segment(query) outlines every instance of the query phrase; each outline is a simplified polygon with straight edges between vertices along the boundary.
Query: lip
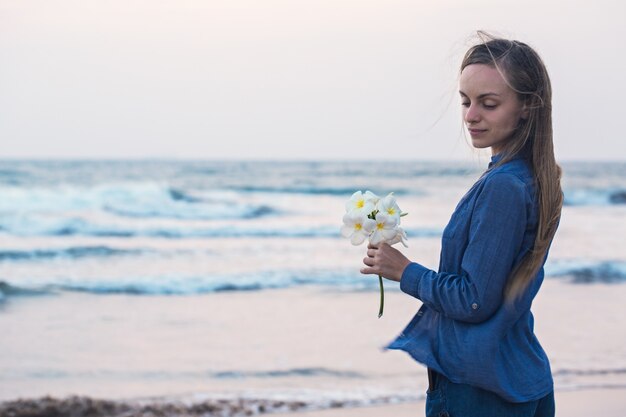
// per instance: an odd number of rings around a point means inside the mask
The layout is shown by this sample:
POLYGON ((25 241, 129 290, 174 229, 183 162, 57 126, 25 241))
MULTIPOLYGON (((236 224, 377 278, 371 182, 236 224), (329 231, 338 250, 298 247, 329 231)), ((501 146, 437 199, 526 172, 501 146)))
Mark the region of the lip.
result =
POLYGON ((487 131, 486 129, 480 129, 472 128, 468 128, 468 133, 469 131, 470 135, 475 136, 479 135, 487 131))

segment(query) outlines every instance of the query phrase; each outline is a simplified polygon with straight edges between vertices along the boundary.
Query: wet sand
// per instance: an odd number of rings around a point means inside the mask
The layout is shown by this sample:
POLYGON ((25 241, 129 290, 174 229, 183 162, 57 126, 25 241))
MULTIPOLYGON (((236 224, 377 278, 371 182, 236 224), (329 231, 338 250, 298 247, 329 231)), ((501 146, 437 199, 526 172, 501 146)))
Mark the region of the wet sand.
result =
MULTIPOLYGON (((334 401, 343 408, 324 411, 298 411, 295 415, 315 417, 384 416, 421 416, 424 409, 422 400, 426 387, 425 370, 402 352, 382 352, 381 347, 401 331, 420 303, 387 286, 385 316, 377 318, 378 296, 376 292, 336 291, 317 287, 198 295, 184 297, 111 295, 101 296, 79 293, 61 293, 51 296, 11 297, 2 304, 0 314, 0 332, 3 336, 0 359, 0 401, 51 395, 57 398, 78 395, 110 400, 141 398, 166 399, 229 398, 233 401, 256 398, 281 399, 305 403, 297 409, 331 407, 334 401)), ((626 285, 574 285, 555 280, 547 280, 535 303, 536 331, 552 361, 555 376, 558 416, 626 416, 626 392, 623 373, 624 365, 622 319, 625 314, 626 285)))
MULTIPOLYGON (((157 415, 170 417, 213 416, 279 415, 286 417, 411 417, 424 416, 425 402, 421 401, 413 403, 346 408, 336 407, 327 410, 305 411, 305 404, 296 402, 264 401, 243 403, 220 401, 212 401, 186 406, 182 404, 134 404, 86 398, 72 397, 64 400, 46 399, 18 401, 0 403, 0 414, 15 417, 58 415, 65 415, 103 417, 143 417, 157 415)), ((556 415, 560 417, 585 417, 592 416, 615 417, 624 417, 626 409, 626 389, 615 389, 611 390, 584 390, 573 392, 557 392, 556 397, 557 411, 556 415)))
MULTIPOLYGON (((626 389, 615 389, 597 390, 593 389, 571 392, 556 392, 556 417, 590 417, 594 416, 611 417, 626 417, 626 389)), ((336 409, 320 411, 280 414, 285 417, 404 417, 415 417, 424 416, 425 402, 421 401, 416 403, 355 408, 351 409, 336 409)))

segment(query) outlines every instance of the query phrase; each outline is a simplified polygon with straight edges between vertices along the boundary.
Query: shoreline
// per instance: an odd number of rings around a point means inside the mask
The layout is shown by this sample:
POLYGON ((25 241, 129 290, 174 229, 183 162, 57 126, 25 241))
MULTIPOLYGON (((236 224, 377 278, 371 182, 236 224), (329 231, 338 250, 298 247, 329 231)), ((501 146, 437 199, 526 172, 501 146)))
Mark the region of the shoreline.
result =
MULTIPOLYGON (((228 411, 221 415, 258 415, 262 410, 311 417, 386 416, 422 415, 427 381, 425 369, 402 352, 384 352, 380 349, 403 328, 420 303, 389 286, 386 295, 386 311, 382 319, 377 319, 378 295, 376 291, 353 292, 314 287, 183 296, 96 295, 64 291, 52 296, 11 297, 1 306, 0 333, 5 337, 0 362, 0 401, 27 398, 36 409, 47 394, 57 399, 80 398, 78 411, 97 406, 116 408, 116 404, 150 404, 160 410, 170 404, 163 415, 180 416, 191 413, 175 404, 199 404, 207 410, 217 405, 228 411)), ((605 285, 583 286, 548 279, 535 303, 536 333, 551 356, 559 416, 598 415, 624 417, 626 390, 622 358, 622 339, 615 336, 622 323, 626 287, 605 285), (607 408, 603 415, 588 410, 601 406, 607 408), (580 329, 585 329, 583 344, 580 329)))
MULTIPOLYGON (((297 401, 267 400, 246 400, 242 398, 234 398, 230 400, 208 400, 192 402, 174 401, 158 398, 139 400, 109 400, 86 397, 69 396, 65 398, 46 397, 29 399, 19 399, 0 402, 0 415, 9 415, 13 417, 31 417, 48 415, 52 412, 61 415, 100 417, 137 417, 157 414, 165 417, 220 416, 279 415, 285 417, 377 417, 385 416, 408 417, 423 415, 425 408, 425 400, 395 404, 382 404, 366 406, 351 406, 347 404, 332 404, 326 409, 310 410, 305 403, 297 401)), ((586 417, 600 414, 604 417, 623 417, 626 409, 626 388, 595 388, 566 391, 555 391, 556 415, 563 417, 586 417)))
MULTIPOLYGON (((614 417, 624 417, 626 410, 626 388, 612 388, 606 389, 595 388, 567 391, 555 391, 556 416, 563 417, 587 417, 591 416, 614 417)), ((410 417, 423 416, 425 411, 425 400, 413 403, 364 407, 358 407, 347 409, 334 409, 315 411, 306 411, 298 413, 282 414, 283 417, 383 417, 391 416, 398 417, 410 417)))

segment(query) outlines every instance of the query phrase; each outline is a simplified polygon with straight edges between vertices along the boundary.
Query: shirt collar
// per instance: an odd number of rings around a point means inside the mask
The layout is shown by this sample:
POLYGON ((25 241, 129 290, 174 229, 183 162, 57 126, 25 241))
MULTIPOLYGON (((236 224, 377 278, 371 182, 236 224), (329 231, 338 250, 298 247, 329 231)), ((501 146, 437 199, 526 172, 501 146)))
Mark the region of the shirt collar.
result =
POLYGON ((503 156, 503 155, 502 151, 501 153, 494 155, 491 157, 491 161, 488 166, 490 168, 501 160, 503 156))
MULTIPOLYGON (((500 152, 500 153, 491 157, 491 162, 489 163, 488 168, 490 168, 494 165, 498 163, 504 156, 504 152, 500 152)), ((517 153, 511 159, 511 160, 522 159, 528 161, 528 157, 524 156, 523 154, 517 153)))

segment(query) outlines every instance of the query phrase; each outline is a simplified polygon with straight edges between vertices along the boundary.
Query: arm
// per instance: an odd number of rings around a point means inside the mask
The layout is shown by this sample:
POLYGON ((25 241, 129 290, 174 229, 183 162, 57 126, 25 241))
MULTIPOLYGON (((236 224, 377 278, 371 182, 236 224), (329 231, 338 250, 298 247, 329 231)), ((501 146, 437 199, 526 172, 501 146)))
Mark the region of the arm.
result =
POLYGON ((503 291, 515 260, 520 251, 527 221, 527 206, 529 199, 523 182, 512 174, 498 173, 487 179, 476 201, 469 228, 469 242, 464 252, 459 275, 445 272, 437 273, 417 263, 411 263, 404 269, 401 279, 401 290, 423 301, 425 305, 455 320, 477 323, 489 319, 503 302, 503 291))

